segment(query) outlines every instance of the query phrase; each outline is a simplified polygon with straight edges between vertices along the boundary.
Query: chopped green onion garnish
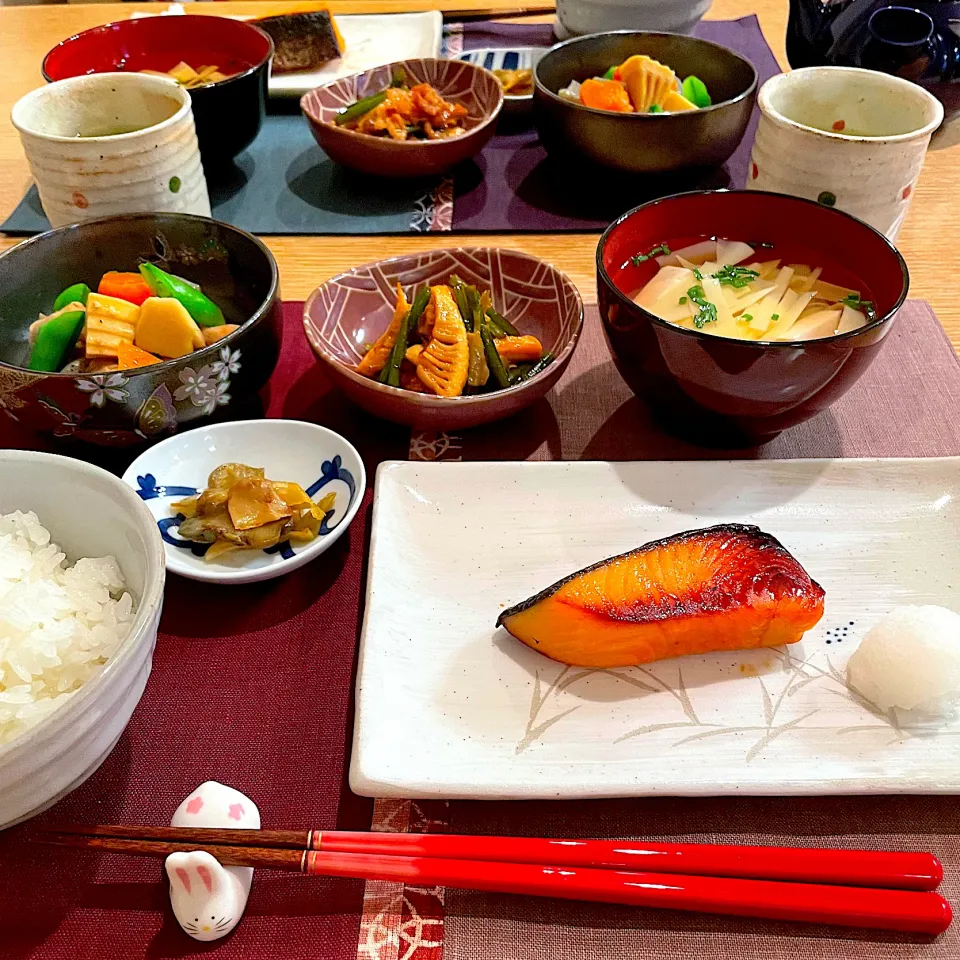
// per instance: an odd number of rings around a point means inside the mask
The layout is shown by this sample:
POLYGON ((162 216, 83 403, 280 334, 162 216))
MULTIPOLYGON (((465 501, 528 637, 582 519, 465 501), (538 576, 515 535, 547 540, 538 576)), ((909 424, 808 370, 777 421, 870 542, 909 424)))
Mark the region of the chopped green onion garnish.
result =
POLYGON ((771 321, 775 321, 779 320, 780 316, 779 314, 775 313, 771 315, 771 321))
POLYGON ((688 289, 688 295, 691 301, 696 304, 699 308, 693 319, 694 325, 699 330, 708 323, 717 321, 717 310, 716 305, 706 299, 702 286, 697 285, 688 289))
POLYGON ((658 104, 653 104, 649 107, 648 112, 652 114, 660 113, 664 112, 662 108, 658 104))
POLYGON ((671 252, 669 247, 665 242, 652 248, 648 253, 635 255, 630 258, 632 265, 638 266, 642 263, 662 254, 668 256, 671 252))
POLYGON ((873 302, 861 299, 858 290, 850 294, 839 302, 856 310, 860 310, 864 312, 868 320, 872 320, 876 319, 876 314, 873 302))
POLYGON ((712 275, 720 284, 730 286, 736 288, 742 288, 748 286, 750 282, 759 277, 759 272, 745 267, 726 265, 717 272, 712 275))
POLYGON ((688 297, 684 296, 680 296, 678 303, 682 305, 687 303, 688 301, 688 297))

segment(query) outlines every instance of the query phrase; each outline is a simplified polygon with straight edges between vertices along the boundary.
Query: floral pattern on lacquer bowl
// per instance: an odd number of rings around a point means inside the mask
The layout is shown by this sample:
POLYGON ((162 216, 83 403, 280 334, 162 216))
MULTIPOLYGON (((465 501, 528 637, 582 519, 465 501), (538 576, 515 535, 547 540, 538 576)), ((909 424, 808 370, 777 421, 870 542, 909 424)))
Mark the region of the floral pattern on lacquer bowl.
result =
POLYGON ((456 60, 416 59, 397 62, 333 81, 306 94, 301 100, 301 108, 319 145, 330 158, 343 165, 376 176, 405 178, 440 174, 477 154, 492 137, 504 100, 501 84, 492 73, 474 64, 456 60), (358 100, 383 90, 390 85, 395 72, 404 71, 410 84, 429 83, 447 100, 464 105, 468 112, 464 134, 438 140, 414 140, 400 141, 363 134, 337 126, 333 122, 338 113, 358 100))
POLYGON ((330 279, 310 295, 304 309, 304 326, 309 342, 333 383, 360 407, 377 416, 425 430, 451 431, 494 421, 517 412, 544 396, 562 376, 576 347, 583 322, 583 306, 578 290, 567 276, 545 261, 519 251, 494 248, 450 248, 418 253, 362 265, 330 279), (481 289, 489 289, 497 309, 523 333, 535 335, 557 359, 535 378, 504 390, 456 398, 446 398, 389 387, 355 372, 365 344, 373 341, 386 329, 393 315, 398 281, 412 300, 412 291, 425 285, 446 284, 452 273, 481 289))
POLYGON ((205 218, 172 214, 141 214, 97 220, 55 230, 22 243, 0 257, 0 410, 27 429, 57 438, 111 446, 139 445, 219 416, 227 416, 244 401, 250 401, 265 384, 277 363, 281 334, 277 267, 271 254, 257 239, 231 226, 205 218), (227 321, 241 327, 215 344, 185 357, 134 370, 94 374, 44 374, 24 369, 29 354, 28 327, 40 312, 48 312, 57 293, 74 282, 84 282, 95 289, 101 275, 108 270, 135 270, 144 259, 152 261, 201 286, 222 307, 227 321))

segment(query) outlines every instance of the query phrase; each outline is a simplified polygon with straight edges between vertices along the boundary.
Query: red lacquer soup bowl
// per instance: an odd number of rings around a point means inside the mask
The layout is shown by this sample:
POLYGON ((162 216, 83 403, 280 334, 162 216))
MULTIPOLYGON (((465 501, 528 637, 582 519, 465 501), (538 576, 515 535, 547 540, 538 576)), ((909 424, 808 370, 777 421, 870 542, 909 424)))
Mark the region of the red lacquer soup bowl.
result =
POLYGON ((42 66, 44 76, 49 82, 92 73, 151 70, 165 73, 183 60, 195 69, 214 64, 228 79, 189 90, 199 144, 205 168, 226 163, 252 143, 263 123, 273 43, 269 36, 253 24, 222 17, 191 14, 187 16, 158 16, 108 23, 85 31, 62 41, 47 53, 42 66))
POLYGON ((909 279, 905 261, 889 241, 873 228, 849 215, 808 200, 757 191, 707 191, 676 195, 642 205, 621 216, 605 230, 597 250, 598 297, 603 325, 618 370, 634 392, 651 406, 659 422, 670 431, 698 443, 716 446, 746 445, 764 442, 785 429, 819 414, 838 400, 872 364, 907 295, 909 279), (630 259, 666 242, 671 249, 707 236, 774 246, 770 250, 758 249, 756 257, 823 268, 822 279, 858 290, 862 299, 873 301, 876 318, 854 331, 819 339, 793 342, 738 340, 677 326, 660 319, 635 303, 633 297, 658 271, 653 258, 636 264, 630 259))
POLYGON ((544 396, 557 383, 573 355, 583 325, 583 301, 571 280, 550 264, 520 251, 492 248, 450 248, 408 255, 358 266, 327 281, 309 296, 304 309, 304 328, 309 341, 330 380, 356 404, 376 416, 425 430, 450 431, 475 426, 510 416, 544 396), (534 335, 556 359, 537 376, 506 389, 458 397, 442 397, 384 385, 355 371, 366 345, 376 340, 388 326, 394 313, 397 282, 403 286, 409 299, 425 285, 447 284, 452 273, 483 290, 490 290, 496 308, 524 334, 534 335))

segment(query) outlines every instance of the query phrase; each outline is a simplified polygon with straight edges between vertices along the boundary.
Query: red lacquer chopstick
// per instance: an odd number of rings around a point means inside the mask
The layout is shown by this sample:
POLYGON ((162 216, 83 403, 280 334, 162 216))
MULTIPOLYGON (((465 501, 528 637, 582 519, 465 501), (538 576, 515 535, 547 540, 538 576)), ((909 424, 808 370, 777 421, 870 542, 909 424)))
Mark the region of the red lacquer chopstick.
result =
POLYGON ((335 852, 530 863, 597 868, 610 868, 695 875, 934 891, 943 879, 942 865, 934 855, 922 852, 650 842, 639 840, 572 839, 304 830, 238 830, 120 825, 82 825, 59 828, 65 832, 136 839, 191 840, 204 844, 221 844, 335 852))
POLYGON ((948 903, 937 893, 741 879, 484 861, 339 853, 307 852, 304 857, 303 872, 312 875, 352 877, 530 895, 752 917, 932 934, 942 933, 951 923, 952 912, 948 903))
POLYGON ((310 875, 398 881, 417 885, 450 887, 752 917, 913 932, 934 935, 948 928, 952 917, 950 905, 935 892, 785 882, 492 861, 326 852, 300 849, 132 839, 49 832, 42 837, 46 843, 162 858, 174 852, 204 849, 223 864, 297 871, 310 875))
POLYGON ((776 880, 856 886, 886 887, 910 890, 934 890, 944 878, 940 860, 928 853, 912 852, 648 842, 632 840, 620 841, 597 839, 577 840, 515 837, 325 831, 310 831, 308 847, 325 851, 531 863, 540 863, 599 868, 612 868, 721 877, 776 880))

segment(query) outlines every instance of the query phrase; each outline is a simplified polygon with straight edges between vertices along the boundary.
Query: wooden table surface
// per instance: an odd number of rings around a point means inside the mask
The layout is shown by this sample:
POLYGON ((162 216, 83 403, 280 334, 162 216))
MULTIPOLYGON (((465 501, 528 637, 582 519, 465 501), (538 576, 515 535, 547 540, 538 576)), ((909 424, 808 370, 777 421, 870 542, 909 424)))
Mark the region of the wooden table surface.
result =
MULTIPOLYGON (((43 83, 39 66, 46 51, 61 39, 97 24, 128 17, 136 10, 156 10, 158 5, 96 4, 0 8, 0 62, 5 63, 5 81, 0 89, 0 114, 5 119, 0 133, 0 217, 13 209, 29 184, 29 172, 15 131, 7 119, 17 98, 43 83)), ((960 236, 960 204, 954 198, 960 190, 960 121, 946 125, 936 135, 899 242, 912 276, 911 296, 930 300, 956 348, 960 348, 960 300, 954 299, 951 286, 943 281, 942 265, 956 264, 956 255, 944 255, 947 238, 960 236)), ((450 235, 417 235, 406 236, 324 237, 265 237, 279 262, 283 295, 288 299, 303 299, 323 280, 352 265, 416 250, 449 245, 450 235)), ((526 250, 547 259, 569 273, 587 300, 595 300, 594 258, 597 234, 484 234, 476 242, 526 250)), ((446 11, 488 9, 493 12, 540 5, 543 0, 332 0, 334 12, 393 12, 439 8, 446 11)), ((715 0, 708 17, 723 20, 756 12, 766 36, 781 64, 785 66, 784 42, 788 0, 715 0)), ((230 14, 262 13, 269 0, 247 0, 206 7, 203 12, 230 14)), ((15 239, 0 237, 0 250, 16 243, 15 239)), ((458 235, 455 242, 470 243, 470 236, 458 235)))

